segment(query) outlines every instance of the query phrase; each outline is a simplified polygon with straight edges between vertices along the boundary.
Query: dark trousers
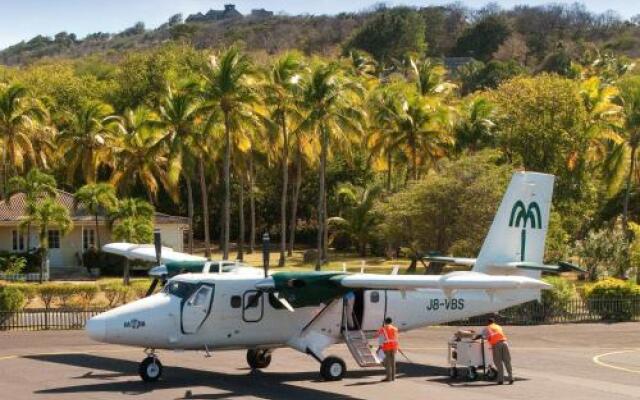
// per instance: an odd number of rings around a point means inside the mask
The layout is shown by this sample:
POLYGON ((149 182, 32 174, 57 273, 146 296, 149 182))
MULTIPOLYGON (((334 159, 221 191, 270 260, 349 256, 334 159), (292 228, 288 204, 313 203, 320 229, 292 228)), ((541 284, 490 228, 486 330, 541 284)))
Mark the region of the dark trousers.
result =
POLYGON ((396 354, 397 350, 390 350, 388 351, 384 351, 385 356, 384 360, 384 364, 386 373, 386 380, 391 381, 395 381, 396 371, 396 360, 395 362, 396 354))
POLYGON ((509 380, 513 380, 513 376, 512 372, 510 351, 507 342, 503 341, 493 345, 493 360, 496 367, 497 367, 498 373, 497 382, 504 382, 504 372, 505 366, 509 376, 509 380))

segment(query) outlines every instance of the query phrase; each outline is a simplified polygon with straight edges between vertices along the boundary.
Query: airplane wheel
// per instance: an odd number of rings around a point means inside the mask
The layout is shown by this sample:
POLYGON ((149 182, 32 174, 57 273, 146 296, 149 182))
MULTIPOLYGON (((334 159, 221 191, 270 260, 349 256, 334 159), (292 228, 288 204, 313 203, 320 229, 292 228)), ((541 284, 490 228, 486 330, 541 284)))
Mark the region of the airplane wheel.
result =
POLYGON ((451 367, 449 371, 449 373, 450 377, 454 379, 457 378, 458 374, 458 371, 456 367, 451 367))
POLYGON ((346 372, 346 365, 344 361, 340 358, 331 356, 326 358, 321 362, 321 366, 320 373, 322 377, 325 381, 336 381, 341 380, 344 376, 346 372))
POLYGON ((266 350, 261 350, 251 349, 247 351, 247 357, 246 357, 248 365, 253 369, 259 369, 266 368, 270 365, 271 359, 271 354, 266 350))
POLYGON ((155 357, 147 357, 140 363, 139 368, 139 374, 144 382, 155 382, 161 377, 163 369, 161 362, 155 357))
POLYGON ((477 369, 474 367, 468 367, 466 371, 466 375, 467 379, 471 381, 475 381, 476 380, 478 376, 477 369))

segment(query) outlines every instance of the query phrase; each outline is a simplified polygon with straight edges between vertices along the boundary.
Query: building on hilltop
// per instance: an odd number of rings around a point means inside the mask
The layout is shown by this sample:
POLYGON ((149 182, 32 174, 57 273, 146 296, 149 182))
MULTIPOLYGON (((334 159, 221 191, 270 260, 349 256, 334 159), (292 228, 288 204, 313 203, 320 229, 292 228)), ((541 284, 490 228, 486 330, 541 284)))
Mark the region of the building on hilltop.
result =
POLYGON ((236 9, 234 4, 225 4, 223 10, 216 10, 210 9, 206 14, 200 13, 190 15, 185 21, 186 23, 193 22, 217 21, 236 18, 241 18, 244 16, 236 9))
POLYGON ((261 9, 252 9, 251 12, 251 17, 256 18, 268 18, 274 16, 274 12, 273 11, 269 11, 263 8, 259 8, 261 9))

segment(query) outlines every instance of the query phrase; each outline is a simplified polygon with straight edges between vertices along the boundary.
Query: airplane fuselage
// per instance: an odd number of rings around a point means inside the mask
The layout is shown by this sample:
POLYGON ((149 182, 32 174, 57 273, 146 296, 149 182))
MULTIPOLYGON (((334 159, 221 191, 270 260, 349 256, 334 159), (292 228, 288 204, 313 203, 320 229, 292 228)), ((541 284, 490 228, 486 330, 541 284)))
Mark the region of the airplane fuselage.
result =
MULTIPOLYGON (((343 301, 341 297, 326 304, 297 308, 292 312, 283 307, 271 294, 256 290, 256 285, 263 278, 225 275, 209 275, 205 278, 191 281, 170 281, 168 285, 176 285, 159 293, 109 311, 94 319, 88 329, 94 339, 111 343, 159 349, 210 349, 273 348, 287 346, 303 351, 312 348, 319 354, 329 345, 342 341, 343 301), (180 292, 178 285, 192 285, 180 292), (201 296, 194 295, 201 290, 201 296)), ((448 322, 496 311, 538 298, 539 290, 503 290, 491 297, 485 290, 462 290, 448 296, 438 289, 418 289, 409 291, 387 290, 354 290, 356 297, 354 312, 363 331, 376 331, 387 316, 392 318, 401 331, 448 322)))

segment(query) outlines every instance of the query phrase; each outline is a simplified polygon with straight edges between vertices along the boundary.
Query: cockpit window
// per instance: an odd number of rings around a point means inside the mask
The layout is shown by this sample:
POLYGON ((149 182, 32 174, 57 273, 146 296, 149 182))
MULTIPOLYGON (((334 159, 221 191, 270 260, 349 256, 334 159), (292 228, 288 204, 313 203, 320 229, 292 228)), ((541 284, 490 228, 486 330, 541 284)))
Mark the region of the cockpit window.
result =
POLYGON ((186 299, 194 292, 197 287, 197 284, 190 283, 186 282, 176 281, 172 281, 167 284, 164 289, 164 293, 173 295, 178 297, 182 299, 186 299))
POLYGON ((202 286, 191 299, 189 302, 190 305, 197 307, 201 307, 205 308, 208 305, 212 288, 208 286, 202 286))

